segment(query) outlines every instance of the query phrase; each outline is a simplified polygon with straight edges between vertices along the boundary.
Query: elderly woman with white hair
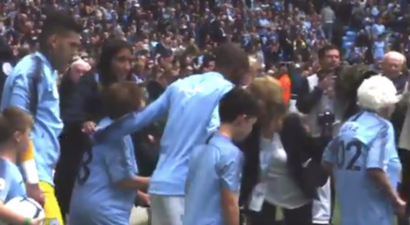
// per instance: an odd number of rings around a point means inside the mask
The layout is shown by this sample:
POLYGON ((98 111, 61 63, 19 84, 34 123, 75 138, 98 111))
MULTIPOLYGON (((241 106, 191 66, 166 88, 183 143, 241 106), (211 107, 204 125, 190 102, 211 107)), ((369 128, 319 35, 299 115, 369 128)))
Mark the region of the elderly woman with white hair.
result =
POLYGON ((360 108, 359 112, 349 118, 342 126, 337 136, 333 139, 324 152, 323 159, 324 166, 333 174, 337 198, 340 206, 341 214, 341 225, 367 225, 371 224, 386 225, 394 224, 394 214, 404 215, 405 203, 399 196, 396 190, 400 180, 401 170, 401 165, 396 148, 393 125, 388 121, 399 99, 396 88, 391 80, 381 75, 375 75, 364 80, 357 91, 357 103, 360 108))

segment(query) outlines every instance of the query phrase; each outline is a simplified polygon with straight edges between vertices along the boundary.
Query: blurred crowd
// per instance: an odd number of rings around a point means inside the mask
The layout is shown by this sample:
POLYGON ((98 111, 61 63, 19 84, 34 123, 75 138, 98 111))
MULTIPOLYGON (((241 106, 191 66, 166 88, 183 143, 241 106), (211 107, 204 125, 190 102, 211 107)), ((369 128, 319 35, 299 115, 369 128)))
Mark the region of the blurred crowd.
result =
POLYGON ((101 45, 106 39, 114 37, 128 41, 133 47, 135 56, 132 71, 142 79, 159 79, 163 85, 173 81, 176 77, 184 76, 197 72, 212 70, 213 60, 211 49, 223 42, 236 42, 243 46, 258 62, 261 72, 273 74, 288 73, 294 81, 296 89, 298 77, 312 74, 318 69, 317 50, 330 42, 342 50, 343 59, 347 63, 360 63, 373 64, 375 69, 379 69, 380 58, 389 50, 399 51, 408 57, 410 48, 408 23, 409 19, 407 0, 382 1, 368 0, 337 1, 315 0, 306 1, 294 0, 209 0, 205 1, 193 0, 164 0, 158 1, 138 0, 116 1, 94 0, 79 1, 71 0, 28 0, 24 1, 3 1, 0 5, 0 31, 4 39, 2 45, 10 47, 14 57, 18 59, 38 48, 37 38, 47 10, 69 8, 72 14, 85 28, 82 34, 82 44, 79 56, 92 66, 100 50, 101 45))

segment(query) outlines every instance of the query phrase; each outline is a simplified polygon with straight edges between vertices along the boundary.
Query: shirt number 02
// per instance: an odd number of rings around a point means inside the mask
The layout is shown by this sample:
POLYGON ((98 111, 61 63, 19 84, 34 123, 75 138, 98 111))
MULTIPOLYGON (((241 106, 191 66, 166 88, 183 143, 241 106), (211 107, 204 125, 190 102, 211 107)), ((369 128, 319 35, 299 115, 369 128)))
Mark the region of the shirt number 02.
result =
POLYGON ((339 142, 337 158, 337 165, 339 169, 344 169, 354 171, 359 171, 361 170, 361 166, 356 163, 357 161, 360 157, 362 153, 362 147, 363 147, 361 142, 357 140, 353 140, 353 141, 346 143, 343 141, 339 142), (350 159, 345 168, 346 155, 346 151, 355 151, 353 157, 350 159))

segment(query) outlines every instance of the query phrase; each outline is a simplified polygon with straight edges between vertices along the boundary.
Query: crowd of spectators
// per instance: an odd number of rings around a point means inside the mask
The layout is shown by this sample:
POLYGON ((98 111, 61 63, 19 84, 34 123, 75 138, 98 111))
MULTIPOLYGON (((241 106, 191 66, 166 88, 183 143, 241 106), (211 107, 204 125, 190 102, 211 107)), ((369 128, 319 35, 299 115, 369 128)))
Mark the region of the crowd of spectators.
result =
POLYGON ((317 50, 330 42, 342 50, 343 58, 346 63, 364 62, 368 64, 374 64, 374 68, 378 70, 378 63, 387 50, 396 50, 406 55, 410 54, 407 1, 377 1, 373 0, 341 1, 312 0, 308 1, 292 0, 243 0, 212 0, 202 1, 198 0, 124 1, 89 0, 85 1, 53 0, 27 0, 25 1, 3 1, 0 5, 0 31, 5 40, 4 45, 9 46, 17 59, 36 49, 38 34, 47 10, 62 8, 70 10, 72 14, 85 28, 82 34, 82 44, 79 56, 93 65, 104 39, 113 37, 127 40, 133 47, 135 56, 133 72, 142 79, 159 79, 165 85, 177 77, 188 75, 208 67, 212 69, 212 60, 211 49, 220 43, 229 41, 239 43, 260 62, 262 72, 275 74, 288 72, 297 87, 299 77, 314 73, 318 69, 317 50))

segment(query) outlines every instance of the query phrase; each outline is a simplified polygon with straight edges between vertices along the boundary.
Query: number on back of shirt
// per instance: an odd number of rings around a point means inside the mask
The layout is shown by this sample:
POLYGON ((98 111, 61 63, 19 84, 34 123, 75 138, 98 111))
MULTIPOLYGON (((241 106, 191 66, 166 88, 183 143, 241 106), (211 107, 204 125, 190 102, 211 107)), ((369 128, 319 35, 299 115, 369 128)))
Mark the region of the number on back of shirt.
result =
POLYGON ((362 147, 363 147, 361 142, 357 140, 354 140, 346 143, 343 140, 339 142, 337 154, 337 165, 339 169, 345 170, 356 171, 360 171, 362 166, 358 165, 358 160, 361 156, 362 152, 362 147))
POLYGON ((85 153, 85 158, 84 156, 80 164, 79 171, 77 176, 77 180, 80 185, 84 184, 88 179, 90 175, 91 172, 89 166, 93 158, 93 155, 92 150, 87 150, 85 153))

